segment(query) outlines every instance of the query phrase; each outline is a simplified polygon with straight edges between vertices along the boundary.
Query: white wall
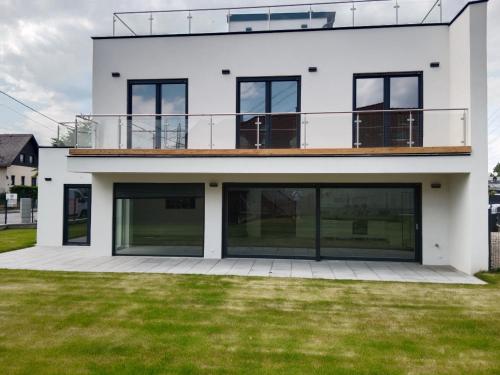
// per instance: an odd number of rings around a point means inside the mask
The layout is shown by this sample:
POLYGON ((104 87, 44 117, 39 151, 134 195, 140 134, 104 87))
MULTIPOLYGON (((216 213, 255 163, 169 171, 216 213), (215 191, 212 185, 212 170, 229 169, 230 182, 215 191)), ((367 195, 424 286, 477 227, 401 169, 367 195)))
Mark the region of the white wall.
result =
POLYGON ((471 166, 471 175, 451 178, 452 186, 450 197, 457 204, 452 207, 452 225, 460 235, 452 239, 452 244, 455 250, 450 261, 453 266, 471 273, 487 269, 488 265, 488 223, 487 219, 488 197, 488 179, 487 162, 488 158, 487 123, 486 39, 487 17, 486 18, 487 3, 480 3, 468 7, 450 28, 450 106, 463 105, 460 103, 467 103, 470 110, 468 122, 470 123, 468 136, 473 150, 470 160, 471 166))
POLYGON ((3 193, 5 193, 7 189, 8 180, 6 179, 8 178, 6 174, 6 168, 0 168, 0 194, 3 193))
MULTIPOLYGON (((187 36, 131 39, 94 40, 93 113, 127 113, 127 79, 152 79, 189 78, 189 113, 236 113, 236 77, 301 75, 301 111, 352 111, 353 73, 423 71, 424 108, 448 108, 450 80, 449 30, 447 26, 412 27, 272 33, 258 34, 187 36), (441 67, 437 69, 430 68, 429 63, 439 60, 441 67), (310 65, 319 68, 317 73, 308 73, 310 65), (231 75, 221 75, 221 69, 231 69, 231 75), (111 72, 120 72, 121 78, 111 78, 111 72)), ((316 115, 308 118, 309 123, 307 131, 309 147, 352 147, 351 115, 323 116, 316 115)), ((450 140, 450 127, 462 129, 460 119, 455 115, 449 126, 444 114, 426 114, 424 140, 426 145, 462 145, 458 140, 450 140)), ((235 148, 235 118, 216 118, 214 130, 215 148, 235 148)), ((190 121, 189 148, 207 148, 209 143, 208 117, 190 121)), ((101 147, 117 147, 117 123, 108 120, 101 147)), ((468 103, 455 103, 463 107, 468 103)))
POLYGON ((41 246, 61 246, 63 241, 63 200, 64 184, 91 184, 91 175, 83 173, 72 173, 67 171, 67 161, 68 149, 64 148, 39 148, 39 155, 38 197, 37 232, 37 244, 41 246), (45 181, 46 177, 52 179, 51 181, 45 181))

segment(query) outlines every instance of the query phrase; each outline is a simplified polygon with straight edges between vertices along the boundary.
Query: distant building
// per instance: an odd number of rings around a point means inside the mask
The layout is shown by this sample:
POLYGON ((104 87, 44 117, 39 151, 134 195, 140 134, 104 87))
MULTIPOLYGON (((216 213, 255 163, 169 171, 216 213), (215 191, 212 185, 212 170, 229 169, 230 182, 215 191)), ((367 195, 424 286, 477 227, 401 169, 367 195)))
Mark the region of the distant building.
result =
POLYGON ((0 134, 0 194, 9 191, 12 186, 16 185, 37 186, 36 176, 38 165, 38 151, 39 147, 35 137, 31 134, 0 134))

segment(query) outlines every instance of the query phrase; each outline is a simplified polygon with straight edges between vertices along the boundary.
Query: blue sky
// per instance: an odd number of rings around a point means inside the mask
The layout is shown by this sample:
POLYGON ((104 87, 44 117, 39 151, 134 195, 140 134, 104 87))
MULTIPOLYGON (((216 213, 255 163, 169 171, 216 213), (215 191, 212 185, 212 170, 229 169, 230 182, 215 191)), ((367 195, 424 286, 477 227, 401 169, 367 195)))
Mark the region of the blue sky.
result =
MULTIPOLYGON (((79 1, 57 0, 0 0, 0 90, 8 92, 59 121, 72 121, 77 113, 91 113, 91 76, 92 50, 91 35, 109 35, 112 29, 112 12, 151 9, 180 9, 293 3, 293 0, 168 0, 91 0, 79 1)), ((500 160, 500 0, 490 0, 488 4, 488 59, 490 162, 490 167, 500 160)), ((34 133, 45 145, 56 133, 56 125, 0 95, 0 132, 34 133)), ((435 0, 400 0, 403 17, 410 7, 422 10, 435 0), (409 6, 403 8, 405 1, 409 6)), ((459 9, 467 0, 443 0, 445 17, 459 9)))

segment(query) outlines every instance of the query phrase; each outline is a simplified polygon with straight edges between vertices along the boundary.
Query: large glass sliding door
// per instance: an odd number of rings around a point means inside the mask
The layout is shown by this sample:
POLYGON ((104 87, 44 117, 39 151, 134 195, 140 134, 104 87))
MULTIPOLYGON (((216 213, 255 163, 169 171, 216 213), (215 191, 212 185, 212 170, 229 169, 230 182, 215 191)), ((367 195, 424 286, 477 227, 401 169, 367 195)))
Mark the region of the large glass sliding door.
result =
POLYGON ((152 255, 175 256, 203 256, 204 218, 204 184, 115 184, 114 243, 114 254, 119 255, 152 255))
POLYGON ((420 214, 419 203, 420 191, 418 185, 312 185, 228 184, 224 186, 225 212, 225 222, 224 255, 231 257, 261 257, 357 259, 405 260, 419 260, 418 238, 420 214))
POLYGON ((129 116, 127 123, 128 135, 128 148, 181 149, 187 147, 187 118, 184 114, 188 114, 187 99, 187 80, 135 80, 129 81, 128 113, 137 116, 129 116), (171 116, 156 116, 156 114, 166 114, 171 116))
POLYGON ((316 192, 314 188, 265 186, 259 187, 234 186, 227 188, 226 193, 227 218, 226 235, 226 256, 292 257, 314 257, 316 252, 316 228, 315 224, 316 192))
POLYGON ((300 126, 300 115, 294 112, 300 112, 300 77, 266 77, 264 78, 238 78, 237 98, 238 96, 237 113, 250 113, 238 116, 237 127, 237 147, 246 149, 253 148, 299 148, 300 126), (260 113, 272 113, 269 115, 259 116, 260 113))

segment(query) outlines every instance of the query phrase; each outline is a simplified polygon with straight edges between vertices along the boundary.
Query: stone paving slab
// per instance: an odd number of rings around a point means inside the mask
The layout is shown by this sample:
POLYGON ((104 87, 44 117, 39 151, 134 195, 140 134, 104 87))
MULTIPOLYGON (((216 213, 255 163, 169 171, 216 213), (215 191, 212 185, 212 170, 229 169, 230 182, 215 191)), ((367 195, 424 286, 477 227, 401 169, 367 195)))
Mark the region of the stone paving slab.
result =
POLYGON ((450 266, 424 266, 416 263, 359 261, 325 260, 318 262, 311 260, 266 259, 247 259, 243 258, 209 259, 186 257, 110 256, 94 256, 86 247, 34 247, 0 254, 0 268, 7 269, 89 272, 120 272, 219 275, 307 278, 325 279, 379 281, 416 282, 460 284, 485 284, 475 277, 456 270, 450 266))

